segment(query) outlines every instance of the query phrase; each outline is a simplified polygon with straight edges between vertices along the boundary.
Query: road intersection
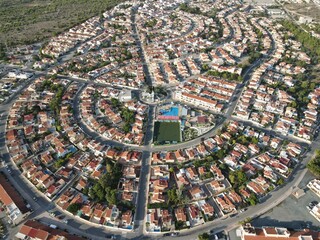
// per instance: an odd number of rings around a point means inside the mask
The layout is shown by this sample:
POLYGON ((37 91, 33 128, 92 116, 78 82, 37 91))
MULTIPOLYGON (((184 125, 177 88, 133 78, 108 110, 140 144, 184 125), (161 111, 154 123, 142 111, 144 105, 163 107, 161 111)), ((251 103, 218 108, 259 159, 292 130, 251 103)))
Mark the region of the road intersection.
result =
MULTIPOLYGON (((248 120, 240 119, 232 115, 235 108, 242 93, 254 70, 266 61, 269 56, 273 54, 275 48, 273 40, 273 47, 266 56, 254 62, 243 74, 244 82, 238 85, 231 103, 224 113, 214 113, 221 117, 221 120, 216 123, 215 127, 206 133, 192 140, 172 145, 166 145, 156 146, 152 144, 153 140, 153 131, 156 107, 153 103, 149 105, 148 120, 145 135, 144 145, 140 146, 130 145, 125 144, 105 138, 89 128, 81 117, 79 106, 80 98, 81 94, 85 87, 91 84, 104 87, 108 87, 111 85, 97 82, 92 82, 86 79, 61 75, 57 75, 57 79, 65 79, 79 83, 80 88, 74 98, 73 104, 74 116, 79 126, 85 134, 107 146, 115 146, 142 152, 141 170, 134 223, 134 231, 128 231, 100 226, 83 220, 63 211, 51 201, 37 191, 37 189, 22 175, 16 165, 11 161, 5 141, 6 126, 8 114, 11 107, 18 95, 30 85, 32 81, 39 77, 48 75, 48 70, 44 71, 39 71, 23 67, 15 66, 7 64, 0 67, 5 67, 6 70, 21 70, 35 74, 32 78, 24 83, 15 93, 0 106, 0 152, 4 160, 12 170, 12 175, 5 171, 7 176, 14 186, 32 207, 33 211, 27 219, 36 218, 49 224, 53 224, 72 233, 85 236, 92 239, 105 239, 105 234, 112 233, 120 235, 124 238, 132 239, 149 238, 153 239, 162 237, 157 233, 148 233, 145 228, 150 174, 151 158, 153 152, 168 151, 191 147, 201 143, 205 139, 214 136, 227 121, 235 120, 244 125, 253 127, 272 136, 278 136, 284 139, 298 143, 309 149, 304 158, 294 170, 290 177, 285 185, 271 192, 259 205, 251 207, 246 211, 234 217, 227 216, 225 219, 217 219, 194 228, 181 231, 179 235, 176 239, 190 238, 195 239, 199 232, 230 229, 238 225, 238 222, 250 217, 256 217, 268 211, 282 202, 294 191, 306 173, 306 164, 313 157, 315 150, 320 148, 320 141, 319 137, 311 143, 306 142, 289 135, 284 135, 276 131, 259 126, 248 120), (49 211, 54 211, 61 215, 66 214, 68 219, 68 224, 63 223, 50 215, 49 211)), ((146 81, 150 87, 153 81, 145 55, 143 47, 141 43, 133 14, 133 23, 132 27, 135 33, 136 41, 141 50, 141 55, 144 62, 144 71, 146 74, 146 81)))
MULTIPOLYGON (((168 151, 193 146, 200 143, 204 139, 214 136, 226 120, 236 120, 247 126, 252 126, 271 135, 301 143, 295 137, 289 136, 284 136, 280 133, 257 126, 255 126, 249 121, 240 120, 231 115, 232 111, 223 116, 223 120, 207 133, 196 139, 175 145, 165 146, 152 146, 154 116, 155 106, 150 107, 146 134, 145 145, 135 147, 123 145, 117 142, 104 139, 96 133, 91 131, 83 122, 79 116, 79 97, 82 90, 90 83, 81 79, 66 77, 61 75, 61 79, 66 79, 76 81, 82 84, 74 99, 74 113, 79 125, 85 133, 99 141, 108 145, 115 146, 120 146, 142 151, 143 153, 139 190, 137 201, 137 210, 135 216, 135 231, 125 233, 125 238, 136 239, 144 236, 154 238, 160 237, 157 234, 145 232, 145 218, 147 207, 148 186, 150 167, 151 153, 154 151, 168 151)), ((61 215, 63 212, 46 198, 41 196, 30 182, 22 176, 16 166, 10 162, 10 158, 5 145, 5 130, 7 115, 16 97, 33 81, 29 80, 9 99, 4 104, 0 105, 0 112, 1 114, 0 125, 1 138, 0 143, 1 153, 4 159, 13 170, 13 175, 7 174, 9 179, 32 207, 34 211, 28 218, 38 218, 51 224, 54 224, 71 232, 96 239, 103 239, 105 233, 110 233, 119 234, 119 231, 108 228, 102 228, 95 225, 92 226, 78 218, 68 216, 69 220, 68 224, 61 223, 50 215, 47 211, 58 211, 61 215), (39 200, 36 203, 33 198, 36 196, 39 200)), ((181 231, 179 238, 192 235, 196 236, 195 230, 200 231, 227 229, 237 225, 239 221, 246 219, 248 217, 254 217, 266 212, 283 201, 287 197, 291 194, 293 190, 299 183, 306 172, 306 164, 312 157, 315 150, 320 148, 319 139, 315 139, 310 146, 311 148, 303 160, 293 173, 290 179, 286 185, 270 193, 264 201, 257 206, 251 207, 245 212, 239 215, 235 218, 218 219, 200 226, 195 229, 181 231)), ((33 79, 37 77, 46 75, 46 72, 42 72, 36 71, 33 79)), ((234 108, 236 101, 234 101, 230 108, 234 108)), ((240 93, 237 93, 236 99, 240 98, 240 93)), ((16 69, 15 67, 9 66, 10 69, 16 69)), ((303 146, 308 145, 302 141, 303 146)))

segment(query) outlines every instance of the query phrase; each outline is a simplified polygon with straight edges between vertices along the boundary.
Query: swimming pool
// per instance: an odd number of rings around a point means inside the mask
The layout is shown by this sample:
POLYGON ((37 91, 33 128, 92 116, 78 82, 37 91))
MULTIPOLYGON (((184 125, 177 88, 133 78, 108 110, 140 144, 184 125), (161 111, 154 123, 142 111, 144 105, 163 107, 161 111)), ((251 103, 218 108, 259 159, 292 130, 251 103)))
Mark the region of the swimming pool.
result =
POLYGON ((179 108, 177 107, 171 107, 170 110, 160 110, 160 113, 164 116, 179 116, 179 108))

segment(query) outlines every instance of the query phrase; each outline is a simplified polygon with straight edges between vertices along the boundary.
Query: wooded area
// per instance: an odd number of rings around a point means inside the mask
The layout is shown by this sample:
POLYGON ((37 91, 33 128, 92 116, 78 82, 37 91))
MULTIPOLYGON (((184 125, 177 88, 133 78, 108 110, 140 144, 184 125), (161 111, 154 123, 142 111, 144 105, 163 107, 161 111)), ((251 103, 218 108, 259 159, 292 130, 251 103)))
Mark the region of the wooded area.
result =
POLYGON ((307 166, 310 171, 317 177, 320 177, 320 150, 317 150, 316 155, 313 159, 309 161, 307 166))

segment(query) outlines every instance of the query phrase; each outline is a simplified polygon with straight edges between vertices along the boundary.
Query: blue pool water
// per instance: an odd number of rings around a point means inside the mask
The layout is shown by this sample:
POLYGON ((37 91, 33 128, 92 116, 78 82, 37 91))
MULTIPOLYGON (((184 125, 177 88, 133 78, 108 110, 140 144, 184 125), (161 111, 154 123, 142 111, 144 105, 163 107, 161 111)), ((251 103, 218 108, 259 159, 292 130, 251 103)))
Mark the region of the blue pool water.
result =
POLYGON ((74 153, 77 151, 77 148, 72 145, 67 149, 71 152, 74 153))
POLYGON ((159 111, 161 112, 163 116, 179 116, 179 108, 177 107, 171 107, 170 110, 163 110, 159 111))

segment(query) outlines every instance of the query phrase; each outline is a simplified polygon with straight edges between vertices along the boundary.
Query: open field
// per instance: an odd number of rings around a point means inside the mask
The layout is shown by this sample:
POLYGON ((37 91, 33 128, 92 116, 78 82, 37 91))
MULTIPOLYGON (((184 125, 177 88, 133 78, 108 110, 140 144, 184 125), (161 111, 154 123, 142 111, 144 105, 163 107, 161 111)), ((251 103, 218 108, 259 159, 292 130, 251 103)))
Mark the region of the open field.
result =
POLYGON ((122 0, 50 0, 2 0, 0 3, 0 43, 5 43, 8 45, 15 45, 33 43, 53 36, 64 31, 69 28, 77 24, 82 22, 91 17, 99 14, 121 2, 122 0))
POLYGON ((155 142, 159 142, 159 143, 167 141, 171 141, 169 142, 175 141, 180 142, 181 140, 180 122, 155 122, 154 131, 154 137, 155 142))
POLYGON ((319 22, 320 20, 320 6, 317 5, 311 2, 309 3, 300 3, 302 4, 295 3, 285 4, 284 6, 290 13, 294 14, 297 19, 299 19, 299 17, 304 16, 312 17, 314 20, 315 21, 319 22))

